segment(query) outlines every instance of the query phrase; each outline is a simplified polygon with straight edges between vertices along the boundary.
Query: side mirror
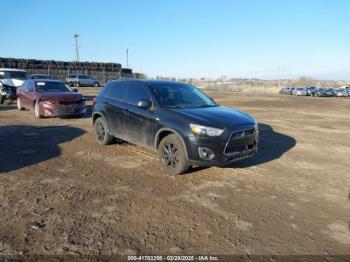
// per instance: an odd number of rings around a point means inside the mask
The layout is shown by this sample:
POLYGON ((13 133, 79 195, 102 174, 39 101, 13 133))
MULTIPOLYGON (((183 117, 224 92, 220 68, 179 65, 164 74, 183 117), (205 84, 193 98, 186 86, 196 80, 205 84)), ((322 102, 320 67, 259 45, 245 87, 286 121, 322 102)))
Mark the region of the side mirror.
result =
POLYGON ((144 109, 149 109, 152 105, 151 101, 147 100, 140 100, 137 105, 139 108, 144 109))

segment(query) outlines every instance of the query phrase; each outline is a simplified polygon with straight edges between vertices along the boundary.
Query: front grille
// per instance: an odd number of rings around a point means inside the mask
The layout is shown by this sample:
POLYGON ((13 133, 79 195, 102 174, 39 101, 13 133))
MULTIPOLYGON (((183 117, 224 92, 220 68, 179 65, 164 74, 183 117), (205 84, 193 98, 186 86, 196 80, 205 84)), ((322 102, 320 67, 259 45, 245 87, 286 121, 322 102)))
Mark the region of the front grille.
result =
POLYGON ((64 101, 60 101, 59 104, 62 105, 72 105, 79 104, 83 102, 83 100, 79 100, 77 101, 70 101, 68 102, 64 101))
POLYGON ((255 129, 248 129, 250 130, 245 130, 232 133, 232 134, 227 143, 226 146, 224 153, 227 154, 240 154, 243 152, 253 148, 256 144, 256 142, 255 129))

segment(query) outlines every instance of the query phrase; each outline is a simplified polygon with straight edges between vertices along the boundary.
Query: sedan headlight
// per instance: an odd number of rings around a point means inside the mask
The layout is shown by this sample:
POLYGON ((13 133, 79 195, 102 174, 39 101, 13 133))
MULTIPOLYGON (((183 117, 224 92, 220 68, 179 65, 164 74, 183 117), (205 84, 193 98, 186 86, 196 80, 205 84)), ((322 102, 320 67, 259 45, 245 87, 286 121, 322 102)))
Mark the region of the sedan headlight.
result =
POLYGON ((39 100, 45 103, 52 104, 56 104, 56 101, 48 97, 43 97, 39 100))
POLYGON ((190 124, 190 127, 193 133, 197 135, 217 136, 220 136, 224 131, 224 129, 215 128, 211 127, 203 126, 195 124, 190 124))

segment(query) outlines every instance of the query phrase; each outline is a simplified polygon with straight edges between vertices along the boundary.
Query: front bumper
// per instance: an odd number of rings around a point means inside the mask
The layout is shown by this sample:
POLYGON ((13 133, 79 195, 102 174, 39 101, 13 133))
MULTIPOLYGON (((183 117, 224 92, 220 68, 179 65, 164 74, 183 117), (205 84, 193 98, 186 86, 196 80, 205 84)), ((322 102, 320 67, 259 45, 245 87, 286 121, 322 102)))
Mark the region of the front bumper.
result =
POLYGON ((40 106, 40 114, 46 117, 58 117, 67 116, 82 115, 86 113, 87 109, 85 103, 78 104, 74 105, 60 105, 43 102, 40 106))
POLYGON ((210 137, 205 138, 196 136, 191 136, 187 138, 187 150, 189 161, 192 164, 200 166, 226 166, 233 162, 239 161, 256 155, 258 150, 258 130, 253 127, 255 126, 245 127, 245 128, 233 131, 225 131, 223 135, 219 137, 210 137), (209 149, 214 155, 213 159, 206 159, 199 153, 202 148, 209 149), (245 135, 239 135, 245 131, 245 135), (246 132, 250 129, 250 133, 246 132))
POLYGON ((1 87, 0 91, 0 95, 4 97, 6 98, 4 99, 12 100, 16 100, 16 87, 12 87, 8 86, 9 87, 1 87))

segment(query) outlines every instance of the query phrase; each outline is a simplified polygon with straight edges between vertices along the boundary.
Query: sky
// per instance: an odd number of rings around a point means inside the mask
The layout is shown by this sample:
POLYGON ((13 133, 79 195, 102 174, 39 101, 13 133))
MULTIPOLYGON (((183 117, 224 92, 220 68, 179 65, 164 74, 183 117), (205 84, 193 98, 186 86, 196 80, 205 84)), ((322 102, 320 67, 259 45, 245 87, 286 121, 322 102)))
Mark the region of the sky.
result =
POLYGON ((223 76, 232 77, 253 77, 265 79, 294 78, 305 76, 321 79, 341 80, 350 78, 350 1, 346 0, 186 0, 100 0, 96 1, 80 0, 0 0, 1 11, 0 32, 0 57, 9 57, 72 61, 75 57, 73 33, 79 33, 80 61, 118 62, 126 67, 126 48, 129 48, 129 66, 135 71, 144 73, 149 76, 200 77, 215 78, 223 76))

